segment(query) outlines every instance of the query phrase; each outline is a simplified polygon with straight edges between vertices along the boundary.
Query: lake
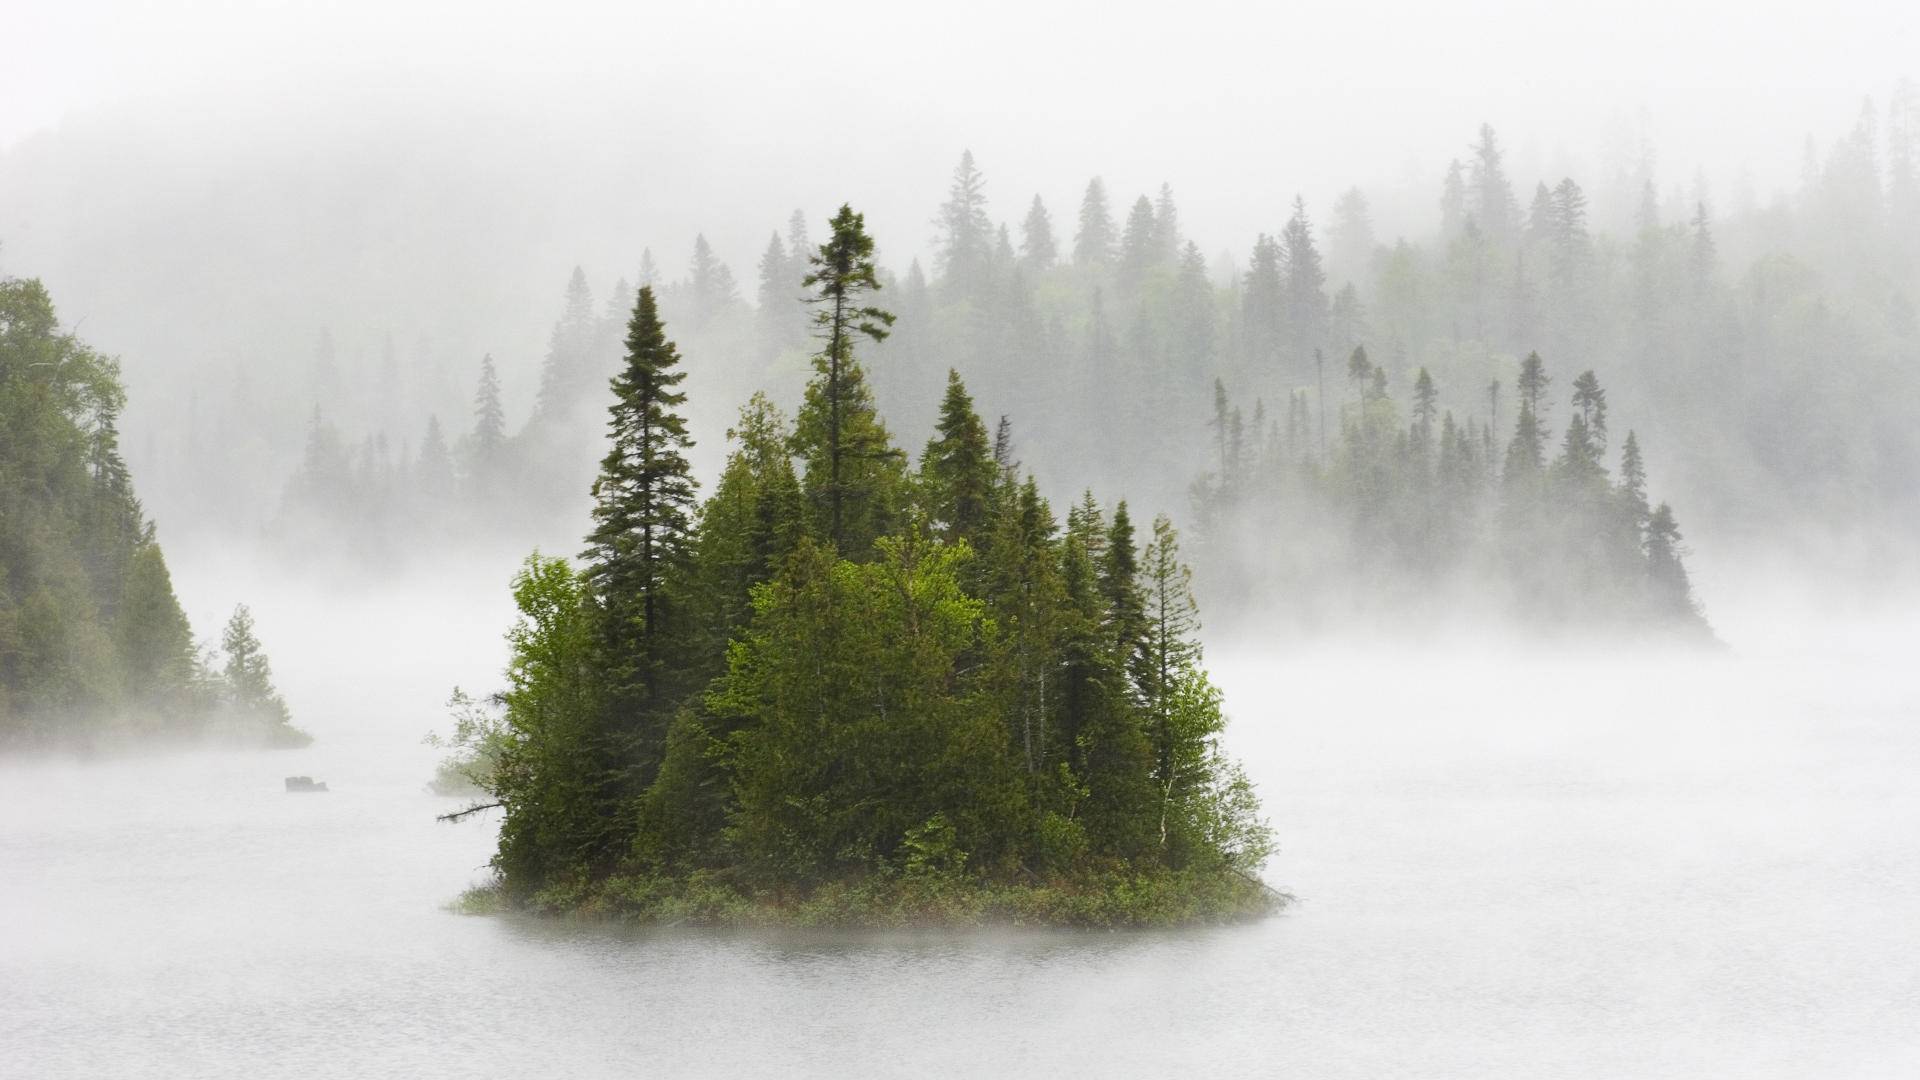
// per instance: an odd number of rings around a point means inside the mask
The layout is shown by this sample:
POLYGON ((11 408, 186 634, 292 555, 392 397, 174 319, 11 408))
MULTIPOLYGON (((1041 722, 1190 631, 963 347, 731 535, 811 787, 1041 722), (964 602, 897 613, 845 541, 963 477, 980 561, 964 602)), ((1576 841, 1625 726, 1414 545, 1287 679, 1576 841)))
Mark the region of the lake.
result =
POLYGON ((424 792, 436 752, 420 743, 453 682, 487 689, 506 615, 494 595, 444 611, 314 595, 257 604, 262 632, 300 722, 320 738, 311 749, 273 753, 193 752, 142 760, 0 762, 0 1077, 697 1076, 1912 1077, 1920 1068, 1920 685, 1912 668, 1918 623, 1906 615, 1819 623, 1755 617, 1720 656, 1586 655, 1491 647, 1270 649, 1216 642, 1210 656, 1234 717, 1230 741, 1261 788, 1282 845, 1265 876, 1301 899, 1287 914, 1252 925, 1169 933, 1000 932, 871 934, 639 931, 451 914, 444 905, 483 876, 494 822, 436 823, 456 803, 424 792), (328 781, 329 794, 286 795, 290 773, 328 781))

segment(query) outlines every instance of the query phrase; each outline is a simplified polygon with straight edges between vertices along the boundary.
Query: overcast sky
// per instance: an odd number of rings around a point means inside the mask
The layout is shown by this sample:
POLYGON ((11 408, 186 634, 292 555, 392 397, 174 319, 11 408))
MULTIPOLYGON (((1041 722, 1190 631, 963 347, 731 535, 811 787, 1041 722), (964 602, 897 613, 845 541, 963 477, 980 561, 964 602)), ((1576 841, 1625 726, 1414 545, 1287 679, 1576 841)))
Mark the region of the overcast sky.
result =
POLYGON ((604 124, 610 133, 665 132, 687 180, 667 197, 692 202, 678 214, 707 222, 723 255, 745 270, 769 226, 796 204, 821 217, 843 197, 872 208, 892 253, 924 249, 927 218, 960 148, 972 148, 987 171, 995 216, 1015 220, 1036 190, 1065 218, 1087 175, 1105 174, 1121 211, 1133 194, 1172 181, 1187 224, 1214 252, 1277 225, 1295 191, 1320 215, 1336 190, 1355 182, 1430 212, 1440 173, 1485 119, 1500 129, 1521 184, 1571 171, 1592 187, 1597 156, 1646 136, 1657 149, 1662 188, 1689 182, 1703 168, 1717 195, 1746 177, 1761 200, 1794 182, 1807 134, 1825 144, 1851 126, 1866 95, 1883 102, 1897 78, 1920 76, 1920 4, 1843 2, 1808 5, 1646 3, 1171 4, 980 2, 945 6, 892 2, 623 4, 254 0, 175 1, 16 0, 0 75, 0 148, 75 119, 134 116, 160 132, 229 123, 235 108, 263 118, 323 109, 365 116, 444 103, 604 124))
POLYGON ((1620 109, 1649 108, 1662 142, 1692 140, 1710 152, 1795 141, 1917 66, 1920 5, 1890 0, 1812 4, 1631 2, 1580 5, 1510 2, 1355 4, 980 2, 950 5, 886 2, 625 4, 256 0, 14 0, 0 78, 0 147, 77 111, 143 97, 169 99, 186 92, 275 96, 351 86, 499 89, 556 95, 650 90, 663 109, 713 111, 717 117, 756 107, 772 119, 825 118, 829 100, 865 92, 917 111, 928 128, 1015 148, 1059 139, 1065 126, 1096 146, 1151 135, 1187 147, 1224 138, 1299 140, 1304 147, 1388 157, 1426 144, 1395 139, 1440 117, 1502 115, 1514 129, 1556 116, 1589 128, 1620 109), (1333 128, 1353 131, 1347 144, 1328 137, 1333 128))

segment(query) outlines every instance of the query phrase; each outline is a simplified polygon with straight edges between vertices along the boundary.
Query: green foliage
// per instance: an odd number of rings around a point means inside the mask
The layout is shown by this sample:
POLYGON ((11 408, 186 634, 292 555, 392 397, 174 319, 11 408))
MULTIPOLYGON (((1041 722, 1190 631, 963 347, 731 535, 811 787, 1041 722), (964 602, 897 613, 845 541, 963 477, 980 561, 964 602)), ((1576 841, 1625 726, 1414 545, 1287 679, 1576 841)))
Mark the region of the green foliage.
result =
MULTIPOLYGON (((85 745, 108 737, 181 738, 209 734, 276 745, 299 745, 308 739, 289 724, 286 706, 268 687, 263 695, 233 679, 253 675, 252 665, 218 674, 206 670, 175 592, 162 550, 138 500, 118 446, 117 419, 126 402, 116 363, 60 329, 51 298, 37 280, 0 279, 0 745, 85 745)), ((249 661, 265 680, 265 661, 250 638, 249 661)))
POLYGON ((662 754, 669 701, 685 687, 684 645, 690 625, 684 591, 678 588, 692 544, 695 486, 685 452, 693 443, 678 410, 686 396, 675 388, 685 379, 674 344, 667 339, 652 287, 639 289, 628 325, 626 365, 612 381, 608 450, 593 488, 595 527, 588 537, 587 574, 598 603, 593 607, 600 653, 597 664, 613 731, 632 742, 643 783, 662 754))
MULTIPOLYGON (((722 476, 692 524, 684 558, 659 562, 657 577, 621 572, 639 509, 608 497, 630 456, 603 464, 598 525, 583 571, 534 555, 514 581, 519 616, 498 716, 457 695, 456 768, 506 810, 495 861, 504 898, 527 908, 675 921, 919 922, 997 918, 1113 925, 1227 917, 1270 909, 1274 900, 1248 878, 1270 845, 1248 785, 1220 751, 1221 702, 1200 669, 1192 595, 1170 522, 1158 520, 1143 562, 1124 503, 1108 519, 1090 495, 1070 513, 1064 535, 1033 480, 1017 478, 1005 430, 993 445, 956 372, 914 484, 876 414, 846 342, 884 336, 885 314, 856 302, 876 282, 860 217, 843 208, 807 279, 823 307, 817 322, 825 343, 794 434, 765 396, 743 409, 722 476), (659 753, 631 737, 620 703, 645 640, 604 633, 608 613, 635 610, 653 589, 684 612, 675 636, 680 677, 706 690, 661 703, 659 753)), ((637 381, 616 379, 616 442, 637 381)), ((635 354, 660 352, 664 329, 652 320, 635 354)), ((973 228, 960 205, 952 227, 973 228)), ((954 239, 954 259, 973 249, 954 239)))
POLYGON ((883 342, 896 316, 861 301, 864 295, 881 287, 873 259, 874 243, 865 230, 863 217, 844 205, 831 222, 832 236, 810 260, 811 270, 802 285, 813 291, 815 331, 824 348, 814 357, 815 377, 809 384, 794 436, 794 450, 805 462, 805 493, 813 509, 815 530, 840 552, 863 558, 874 540, 896 528, 904 484, 904 456, 892 444, 853 351, 856 338, 883 342))

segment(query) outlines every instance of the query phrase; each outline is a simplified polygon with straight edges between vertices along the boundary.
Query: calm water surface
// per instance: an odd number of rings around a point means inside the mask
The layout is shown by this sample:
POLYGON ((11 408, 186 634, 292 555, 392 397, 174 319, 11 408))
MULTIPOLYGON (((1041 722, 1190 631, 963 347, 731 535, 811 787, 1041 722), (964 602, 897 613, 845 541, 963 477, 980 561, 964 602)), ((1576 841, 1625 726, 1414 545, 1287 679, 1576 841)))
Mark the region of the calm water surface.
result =
MULTIPOLYGON (((1468 650, 1408 657, 1380 651, 1213 654, 1237 724, 1232 740, 1262 788, 1283 845, 1266 876, 1302 898, 1290 914, 1247 927, 1163 934, 1006 933, 871 935, 626 932, 448 913, 443 904, 482 876, 493 824, 435 824, 449 803, 422 790, 435 753, 418 742, 455 678, 477 685, 472 657, 429 666, 399 660, 427 628, 349 612, 360 632, 298 643, 301 653, 341 658, 338 672, 285 667, 283 681, 319 744, 282 754, 194 753, 140 761, 0 763, 0 1077, 699 1076, 1914 1077, 1920 1069, 1920 711, 1909 624, 1766 638, 1717 660, 1506 658, 1468 650), (329 781, 329 795, 287 796, 280 780, 298 772, 329 781)), ((490 666, 500 619, 469 628, 490 666)))

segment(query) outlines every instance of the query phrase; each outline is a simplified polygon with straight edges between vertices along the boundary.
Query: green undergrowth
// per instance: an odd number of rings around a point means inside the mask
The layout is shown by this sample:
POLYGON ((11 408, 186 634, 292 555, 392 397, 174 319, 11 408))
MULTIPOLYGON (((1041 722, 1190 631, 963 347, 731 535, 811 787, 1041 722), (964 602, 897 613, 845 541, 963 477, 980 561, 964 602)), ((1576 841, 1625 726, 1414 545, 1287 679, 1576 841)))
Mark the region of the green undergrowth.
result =
POLYGON ((559 918, 662 926, 881 928, 1016 926, 1058 926, 1113 929, 1216 925, 1257 919, 1283 910, 1293 898, 1237 871, 1114 872, 1070 880, 999 883, 965 875, 871 876, 796 889, 743 886, 719 872, 700 871, 684 876, 638 873, 552 886, 522 898, 511 897, 496 883, 473 888, 449 906, 461 914, 494 914, 514 911, 559 918))

